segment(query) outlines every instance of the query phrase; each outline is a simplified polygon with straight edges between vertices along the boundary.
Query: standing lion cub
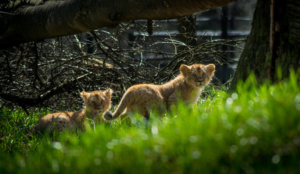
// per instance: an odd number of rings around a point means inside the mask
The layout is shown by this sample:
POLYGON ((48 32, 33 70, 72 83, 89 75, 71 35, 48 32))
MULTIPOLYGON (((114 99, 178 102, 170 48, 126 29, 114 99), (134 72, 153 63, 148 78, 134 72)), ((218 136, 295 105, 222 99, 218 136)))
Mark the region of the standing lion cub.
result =
POLYGON ((85 108, 79 111, 71 112, 66 112, 52 113, 48 114, 40 119, 38 123, 35 125, 34 130, 44 132, 44 131, 51 132, 57 131, 61 132, 67 129, 72 132, 76 130, 77 127, 80 131, 84 129, 84 122, 85 118, 91 119, 97 122, 101 122, 102 118, 104 112, 110 109, 111 105, 111 98, 112 90, 108 89, 104 91, 98 91, 88 92, 82 91, 80 94, 84 101, 85 108))
POLYGON ((114 113, 106 112, 104 116, 105 120, 110 120, 114 119, 127 112, 138 112, 142 115, 147 119, 149 119, 149 110, 154 106, 160 109, 166 107, 168 110, 172 104, 177 104, 180 99, 186 104, 191 104, 196 103, 201 93, 205 86, 211 81, 215 71, 215 65, 213 64, 206 65, 200 64, 195 64, 190 66, 184 65, 180 65, 180 74, 174 79, 165 84, 161 85, 147 84, 141 84, 135 85, 131 87, 126 91, 121 100, 120 103, 114 113))

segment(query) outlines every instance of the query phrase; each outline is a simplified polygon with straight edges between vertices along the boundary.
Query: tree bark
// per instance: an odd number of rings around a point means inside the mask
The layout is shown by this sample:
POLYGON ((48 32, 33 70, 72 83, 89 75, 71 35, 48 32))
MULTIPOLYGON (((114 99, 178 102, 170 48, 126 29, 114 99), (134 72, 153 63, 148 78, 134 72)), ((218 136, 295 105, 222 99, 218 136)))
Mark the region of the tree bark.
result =
POLYGON ((234 89, 239 80, 245 81, 251 72, 254 73, 258 82, 262 82, 266 80, 277 81, 276 69, 281 66, 282 72, 282 78, 286 78, 289 77, 290 69, 298 70, 300 65, 300 51, 299 47, 300 41, 300 2, 291 0, 284 1, 278 0, 272 0, 275 4, 271 4, 271 0, 258 0, 252 24, 252 28, 247 40, 244 50, 239 60, 237 69, 231 84, 231 89, 234 89))
POLYGON ((0 19, 1 26, 0 27, 0 49, 15 45, 21 43, 32 41, 38 41, 47 38, 52 38, 60 36, 69 35, 89 31, 103 27, 110 26, 115 26, 121 22, 139 19, 157 20, 181 17, 197 12, 226 5, 237 0, 151 0, 70 0, 65 0, 61 1, 51 0, 43 4, 18 8, 14 15, 3 15, 0 19))

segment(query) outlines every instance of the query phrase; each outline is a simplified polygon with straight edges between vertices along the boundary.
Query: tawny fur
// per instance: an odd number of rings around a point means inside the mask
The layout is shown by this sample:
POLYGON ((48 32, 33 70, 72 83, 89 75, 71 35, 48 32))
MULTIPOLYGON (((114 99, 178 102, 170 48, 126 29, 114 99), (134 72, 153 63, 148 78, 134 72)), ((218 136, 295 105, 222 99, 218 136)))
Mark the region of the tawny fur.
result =
POLYGON ((55 131, 61 132, 67 129, 71 132, 75 131, 77 129, 84 130, 84 125, 83 123, 86 118, 92 119, 96 122, 100 122, 104 119, 102 117, 104 112, 110 109, 111 105, 111 96, 112 90, 108 89, 104 91, 98 91, 88 92, 82 91, 80 94, 84 101, 85 108, 79 111, 71 112, 66 112, 52 113, 48 114, 40 119, 38 123, 35 125, 34 130, 42 132, 46 131, 51 133, 55 131))
POLYGON ((149 120, 149 112, 153 106, 160 110, 164 108, 169 109, 171 105, 176 105, 180 99, 186 104, 191 104, 196 103, 201 93, 205 86, 209 84, 214 74, 215 70, 215 65, 211 64, 207 65, 199 64, 195 64, 190 66, 184 65, 180 65, 180 74, 174 79, 162 85, 146 84, 141 84, 135 85, 131 87, 126 91, 121 100, 120 103, 114 113, 106 112, 104 116, 105 120, 111 120, 116 118, 128 112, 135 113, 133 112, 138 112, 149 120))

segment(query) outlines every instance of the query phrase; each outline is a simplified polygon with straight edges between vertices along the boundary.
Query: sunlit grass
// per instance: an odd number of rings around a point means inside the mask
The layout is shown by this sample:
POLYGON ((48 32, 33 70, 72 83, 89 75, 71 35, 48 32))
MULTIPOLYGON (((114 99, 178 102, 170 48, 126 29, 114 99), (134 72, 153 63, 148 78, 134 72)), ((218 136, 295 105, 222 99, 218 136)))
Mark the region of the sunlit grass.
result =
POLYGON ((147 124, 140 116, 128 118, 130 122, 118 119, 108 124, 97 125, 95 129, 91 126, 86 132, 75 134, 62 133, 54 142, 52 137, 47 136, 43 137, 34 135, 29 140, 27 137, 28 131, 24 128, 33 126, 44 113, 34 112, 29 116, 19 110, 11 111, 4 108, 1 112, 1 143, 0 172, 43 173, 64 172, 131 173, 248 173, 276 173, 289 172, 296 173, 300 162, 299 158, 300 136, 300 91, 299 80, 295 74, 291 72, 291 78, 287 81, 283 81, 273 85, 267 84, 258 86, 254 78, 250 77, 246 82, 238 85, 237 90, 229 94, 223 91, 211 89, 207 98, 196 105, 187 107, 181 104, 174 108, 171 114, 167 114, 162 117, 154 113, 150 115, 150 120, 147 124))

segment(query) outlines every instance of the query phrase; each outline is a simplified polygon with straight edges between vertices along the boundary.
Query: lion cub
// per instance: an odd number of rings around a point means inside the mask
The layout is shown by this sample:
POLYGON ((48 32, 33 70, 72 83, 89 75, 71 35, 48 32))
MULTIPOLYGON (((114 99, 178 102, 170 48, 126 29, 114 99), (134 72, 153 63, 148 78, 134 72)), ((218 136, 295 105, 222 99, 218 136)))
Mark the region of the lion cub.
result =
POLYGON ((103 113, 111 108, 111 98, 112 90, 108 89, 104 91, 98 91, 88 92, 82 91, 80 94, 84 101, 85 108, 79 111, 71 112, 66 112, 52 113, 48 114, 40 119, 38 123, 34 126, 34 130, 43 132, 44 131, 52 132, 55 131, 61 132, 67 129, 72 132, 76 130, 77 127, 80 130, 84 130, 84 126, 83 123, 85 118, 89 118, 97 122, 101 122, 103 113))
POLYGON ((131 87, 126 91, 121 100, 120 103, 114 113, 106 112, 104 116, 105 120, 111 120, 116 118, 128 112, 138 112, 142 115, 147 119, 149 119, 149 111, 153 105, 162 110, 165 106, 168 110, 172 104, 177 104, 180 99, 186 104, 191 104, 196 103, 201 93, 205 86, 211 81, 215 71, 215 65, 213 64, 206 65, 200 64, 195 64, 190 66, 184 65, 180 65, 180 74, 174 79, 165 84, 161 85, 147 84, 141 84, 135 85, 131 87))

